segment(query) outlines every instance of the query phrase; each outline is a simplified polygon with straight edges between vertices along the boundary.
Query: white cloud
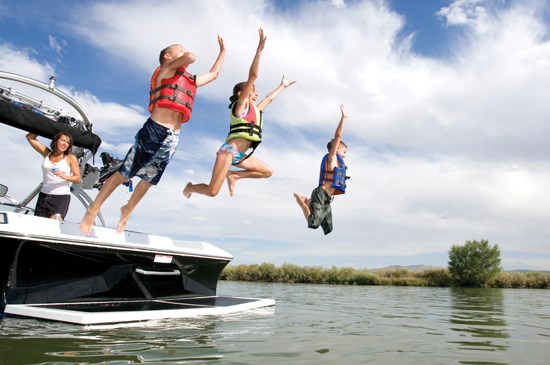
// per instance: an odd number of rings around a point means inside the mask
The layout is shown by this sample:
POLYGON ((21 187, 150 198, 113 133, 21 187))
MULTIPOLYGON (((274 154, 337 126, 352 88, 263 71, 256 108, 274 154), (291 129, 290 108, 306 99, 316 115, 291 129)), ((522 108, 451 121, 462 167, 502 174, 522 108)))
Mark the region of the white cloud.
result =
MULTIPOLYGON (((106 70, 110 77, 123 79, 135 72, 145 79, 157 63, 158 50, 177 41, 199 55, 193 72, 207 72, 217 54, 216 33, 224 37, 228 51, 220 78, 200 91, 204 109, 185 125, 179 150, 160 184, 149 192, 130 221, 129 228, 182 237, 193 236, 220 245, 237 256, 258 262, 316 257, 320 264, 338 264, 337 260, 362 259, 362 265, 372 267, 376 257, 401 257, 445 253, 452 244, 483 238, 501 246, 505 264, 550 268, 545 245, 550 237, 549 195, 545 193, 550 177, 547 117, 550 113, 550 95, 546 90, 550 80, 550 44, 541 6, 531 3, 513 3, 509 7, 489 8, 485 1, 455 1, 437 13, 450 25, 465 27, 449 46, 456 53, 444 59, 426 57, 412 52, 413 36, 398 37, 406 20, 379 1, 301 3, 292 15, 278 13, 270 2, 247 1, 189 2, 186 7, 194 16, 170 23, 150 16, 151 12, 162 13, 177 6, 169 1, 152 5, 148 2, 87 4, 75 33, 112 61, 114 71, 106 70), (188 201, 180 193, 187 180, 208 182, 215 153, 224 138, 203 114, 222 124, 227 122, 226 101, 233 84, 245 78, 256 45, 258 26, 264 26, 268 37, 257 86, 263 95, 279 83, 282 74, 299 81, 267 108, 265 140, 254 155, 274 167, 274 176, 267 180, 238 181, 236 195, 230 198, 225 187, 215 199, 195 195, 188 201), (316 184, 319 162, 338 121, 340 104, 344 102, 350 114, 343 135, 349 147, 347 160, 351 176, 347 195, 334 200, 335 231, 325 238, 321 231, 309 230, 291 193, 309 194, 316 184), (512 259, 518 251, 532 256, 512 259)), ((122 157, 148 112, 132 105, 122 105, 73 86, 65 87, 88 111, 107 148, 122 157)), ((0 67, 43 79, 54 73, 52 67, 39 61, 32 50, 17 50, 5 44, 0 56, 0 67)), ((125 191, 120 191, 103 206, 110 225, 116 225, 119 206, 125 202, 125 191)), ((9 147, 26 157, 31 154, 11 130, 9 147)), ((22 170, 11 161, 3 161, 0 168, 22 170)), ((417 262, 444 266, 447 262, 417 262)), ((72 218, 80 219, 77 208, 72 218)))
POLYGON ((489 17, 486 8, 482 5, 486 0, 455 0, 448 6, 441 9, 437 14, 445 19, 448 25, 468 25, 479 31, 483 31, 485 28, 489 17))
POLYGON ((55 37, 51 35, 48 36, 49 44, 50 48, 55 52, 59 59, 63 59, 63 53, 65 53, 65 49, 68 45, 66 41, 62 39, 58 39, 55 37))
POLYGON ((40 62, 36 59, 37 53, 34 49, 25 48, 19 49, 8 43, 0 43, 0 70, 22 75, 39 80, 47 80, 50 76, 54 74, 53 67, 46 62, 40 62))

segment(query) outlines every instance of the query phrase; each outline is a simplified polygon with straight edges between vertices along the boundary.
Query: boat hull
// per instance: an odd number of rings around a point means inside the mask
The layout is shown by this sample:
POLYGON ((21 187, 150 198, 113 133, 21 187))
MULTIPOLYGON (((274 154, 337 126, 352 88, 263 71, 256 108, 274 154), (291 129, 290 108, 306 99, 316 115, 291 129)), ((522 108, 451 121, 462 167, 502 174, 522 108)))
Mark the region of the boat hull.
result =
POLYGON ((10 212, 0 212, 0 248, 3 253, 0 260, 0 284, 3 290, 0 305, 1 312, 84 324, 120 322, 171 317, 181 317, 241 310, 275 304, 273 301, 231 297, 218 297, 216 293, 219 276, 232 257, 226 252, 205 242, 187 241, 176 241, 166 237, 134 232, 117 233, 114 229, 95 226, 91 236, 80 235, 78 224, 10 212))

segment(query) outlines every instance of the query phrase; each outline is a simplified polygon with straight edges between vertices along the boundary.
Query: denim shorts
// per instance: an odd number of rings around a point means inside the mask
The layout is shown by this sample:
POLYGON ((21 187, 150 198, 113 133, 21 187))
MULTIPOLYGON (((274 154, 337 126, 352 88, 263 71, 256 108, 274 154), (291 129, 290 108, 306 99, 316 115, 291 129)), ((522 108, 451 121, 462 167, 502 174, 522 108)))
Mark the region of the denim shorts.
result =
POLYGON ((166 167, 175 153, 179 138, 179 131, 173 131, 155 122, 149 118, 135 136, 135 143, 128 152, 123 162, 118 171, 126 178, 130 179, 135 176, 154 185, 158 183, 166 167))

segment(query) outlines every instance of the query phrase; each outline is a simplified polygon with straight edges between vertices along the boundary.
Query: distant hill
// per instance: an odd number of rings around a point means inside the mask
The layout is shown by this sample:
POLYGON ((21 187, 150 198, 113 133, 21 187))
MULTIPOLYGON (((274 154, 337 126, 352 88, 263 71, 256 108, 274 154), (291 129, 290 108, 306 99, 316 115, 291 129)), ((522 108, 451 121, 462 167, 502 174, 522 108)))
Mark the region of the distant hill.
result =
POLYGON ((405 266, 399 265, 391 265, 393 266, 388 266, 383 268, 375 269, 372 271, 379 270, 391 270, 404 269, 413 272, 418 272, 430 269, 442 269, 442 267, 433 266, 427 265, 409 265, 405 266))
MULTIPOLYGON (((405 265, 407 266, 399 265, 392 265, 385 267, 376 269, 372 269, 373 271, 380 270, 395 270, 404 269, 413 272, 418 272, 430 269, 443 269, 444 267, 433 266, 427 265, 405 265)), ((539 270, 517 269, 512 270, 503 270, 503 272, 507 272, 514 273, 514 272, 521 273, 537 272, 542 273, 549 273, 550 271, 546 270, 539 270)))

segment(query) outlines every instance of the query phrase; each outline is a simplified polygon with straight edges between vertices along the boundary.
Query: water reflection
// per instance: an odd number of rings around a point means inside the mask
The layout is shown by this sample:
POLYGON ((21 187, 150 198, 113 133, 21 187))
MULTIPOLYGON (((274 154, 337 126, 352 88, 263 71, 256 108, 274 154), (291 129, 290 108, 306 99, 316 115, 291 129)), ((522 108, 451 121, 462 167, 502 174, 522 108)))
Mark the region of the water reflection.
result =
POLYGON ((23 318, 9 317, 0 322, 1 335, 0 358, 0 365, 31 364, 72 364, 76 362, 82 364, 117 364, 164 363, 168 360, 178 362, 219 360, 224 357, 216 347, 217 334, 224 331, 217 328, 218 322, 216 318, 184 319, 142 322, 133 324, 82 326, 23 318))
MULTIPOLYGON (((459 288, 451 288, 451 298, 452 310, 450 320, 451 325, 449 329, 459 333, 460 340, 449 341, 449 343, 454 343, 459 345, 459 349, 463 349, 486 351, 505 351, 510 347, 505 339, 509 339, 510 335, 505 318, 505 312, 503 292, 501 289, 459 288)), ((488 362, 494 364, 502 364, 500 363, 488 362)))

